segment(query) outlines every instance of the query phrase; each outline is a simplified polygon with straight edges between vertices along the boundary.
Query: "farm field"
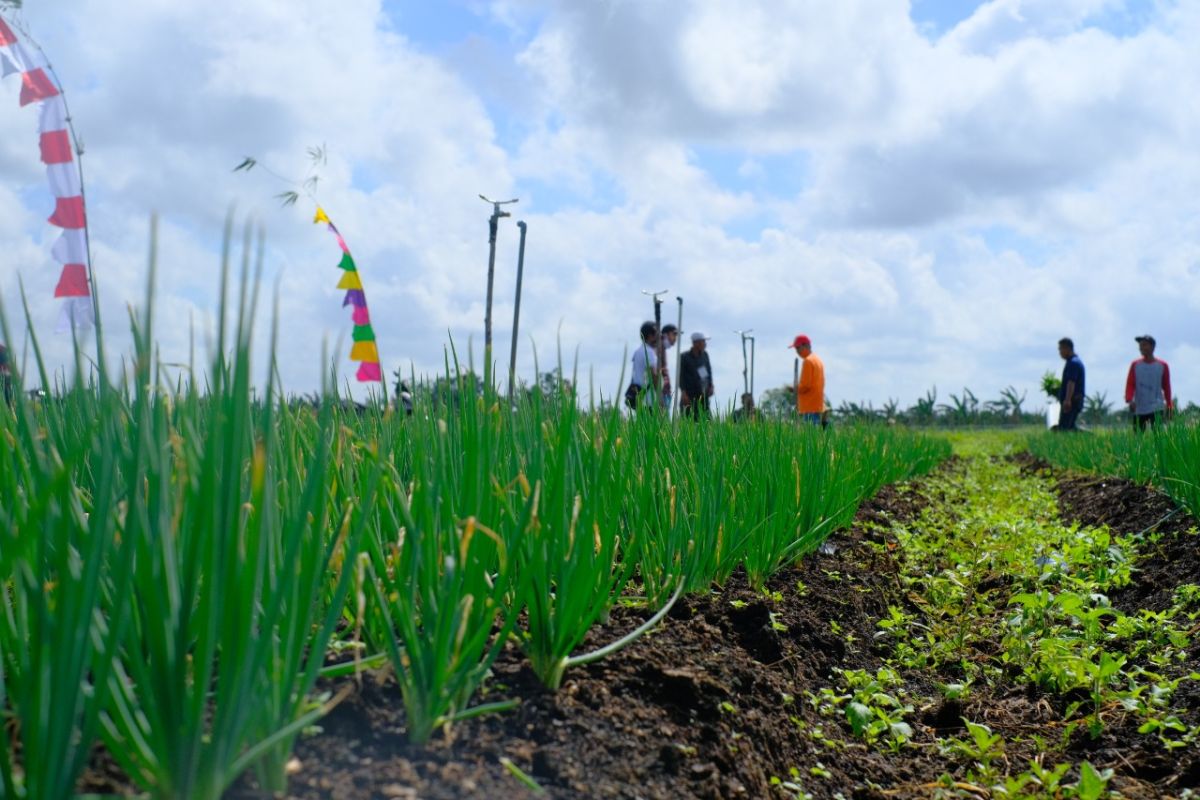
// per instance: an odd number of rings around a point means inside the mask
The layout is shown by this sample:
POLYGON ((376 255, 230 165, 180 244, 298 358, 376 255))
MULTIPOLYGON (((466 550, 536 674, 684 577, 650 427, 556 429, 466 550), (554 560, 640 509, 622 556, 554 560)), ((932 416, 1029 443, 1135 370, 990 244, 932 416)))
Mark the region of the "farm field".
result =
MULTIPOLYGON (((957 441, 968 452, 932 476, 884 490, 862 507, 852 526, 829 539, 831 546, 778 573, 758 592, 737 576, 721 589, 680 601, 662 627, 616 658, 581 669, 554 695, 541 688, 518 659, 502 655, 495 667, 497 683, 523 702, 512 714, 476 719, 426 749, 406 747, 390 681, 369 683, 325 721, 326 734, 300 743, 297 797, 466 796, 644 797, 1188 797, 1199 775, 1200 694, 1195 622, 1200 613, 1195 522, 1162 496, 1122 479, 1101 481, 1052 471, 997 439, 977 435, 957 441), (501 765, 509 761, 539 789, 524 787, 501 765)), ((597 643, 639 624, 646 612, 619 612, 594 635, 597 643)))
POLYGON ((553 396, 507 413, 491 393, 462 392, 459 405, 418 407, 416 415, 256 402, 249 391, 248 339, 237 332, 230 360, 212 366, 209 394, 165 392, 145 357, 132 390, 88 389, 2 415, 4 530, 0 559, 6 591, 0 646, 7 734, 0 743, 1 796, 298 797, 1185 797, 1200 775, 1200 650, 1195 639, 1200 609, 1195 519, 1164 496, 1120 478, 1078 477, 1020 451, 1053 451, 1059 441, 1019 433, 919 435, 881 426, 824 431, 785 424, 682 426, 586 411, 553 396))
MULTIPOLYGON (((6 737, 0 738, 0 789, 5 797, 67 798, 77 785, 98 793, 217 799, 241 780, 278 793, 302 784, 292 752, 325 714, 362 695, 383 674, 395 681, 381 696, 402 719, 402 740, 431 748, 473 720, 511 719, 525 707, 492 669, 500 657, 516 661, 545 692, 566 696, 568 680, 591 664, 622 660, 624 649, 687 598, 739 579, 758 592, 781 569, 816 549, 883 485, 932 469, 950 453, 947 442, 883 428, 839 431, 772 425, 669 426, 658 419, 625 420, 617 409, 585 412, 567 397, 537 398, 512 410, 504 399, 464 381, 454 404, 418 405, 416 415, 342 405, 330 392, 321 406, 256 400, 251 390, 249 344, 253 301, 244 294, 236 312, 228 308, 234 334, 216 344, 223 357, 185 386, 166 387, 153 364, 149 315, 135 323, 138 351, 119 389, 103 374, 43 403, 21 399, 0 417, 2 439, 0 576, 5 588, 0 640, 6 737), (634 631, 592 627, 608 618, 618 624, 642 613, 649 618, 634 631)), ((279 397, 270 378, 264 396, 279 397)))
POLYGON ((582 406, 559 386, 511 402, 465 371, 450 391, 419 397, 414 411, 341 402, 332 387, 315 403, 284 399, 269 369, 262 402, 252 388, 253 296, 222 306, 217 361, 171 386, 154 365, 151 315, 135 319, 136 352, 119 378, 100 371, 39 402, 21 395, 0 414, 0 580, 4 587, 0 617, 0 798, 134 796, 155 798, 596 797, 1187 797, 1200 776, 1200 560, 1196 548, 1194 428, 1178 426, 1151 436, 1055 436, 1030 430, 920 433, 892 424, 822 428, 785 422, 691 424, 582 406))
POLYGON ((1186 76, 1200 72, 1200 0, 719 2, 279 1, 95 3, 0 0, 0 193, 5 247, 0 253, 0 800, 927 800, 1200 800, 1200 263, 1195 233, 1200 111, 1186 76))

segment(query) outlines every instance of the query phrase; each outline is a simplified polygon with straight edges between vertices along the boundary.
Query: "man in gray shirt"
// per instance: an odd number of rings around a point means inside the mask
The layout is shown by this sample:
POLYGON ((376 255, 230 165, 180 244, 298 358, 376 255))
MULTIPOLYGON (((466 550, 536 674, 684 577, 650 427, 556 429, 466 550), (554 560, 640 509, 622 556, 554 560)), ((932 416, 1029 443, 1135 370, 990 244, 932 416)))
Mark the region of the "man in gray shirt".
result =
POLYGON ((1128 373, 1125 394, 1125 399, 1133 416, 1135 429, 1144 430, 1147 426, 1154 427, 1172 410, 1172 400, 1169 365, 1154 356, 1156 341, 1154 337, 1147 334, 1135 337, 1142 357, 1132 362, 1128 373))

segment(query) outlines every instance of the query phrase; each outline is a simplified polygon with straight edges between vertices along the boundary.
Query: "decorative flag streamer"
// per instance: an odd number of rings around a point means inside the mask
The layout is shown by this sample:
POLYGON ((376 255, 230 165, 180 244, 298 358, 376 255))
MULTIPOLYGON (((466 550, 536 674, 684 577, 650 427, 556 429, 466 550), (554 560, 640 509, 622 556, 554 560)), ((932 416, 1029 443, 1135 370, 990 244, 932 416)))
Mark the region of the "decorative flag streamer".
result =
POLYGON ((346 290, 363 288, 356 270, 351 272, 346 272, 342 279, 338 283, 337 288, 346 290))
POLYGON ((55 200, 55 209, 48 221, 63 231, 51 250, 52 257, 63 266, 54 296, 64 298, 57 331, 88 329, 94 325, 94 311, 90 287, 90 263, 82 175, 75 153, 65 99, 53 75, 53 71, 35 43, 36 54, 25 48, 4 17, 0 14, 0 77, 21 74, 20 106, 40 103, 39 126, 39 145, 41 161, 46 165, 48 185, 55 200))
POLYGON ((360 382, 382 382, 382 372, 375 334, 372 327, 360 275, 343 237, 323 209, 317 205, 313 223, 318 224, 324 223, 329 231, 334 234, 343 255, 338 266, 344 273, 336 288, 347 290, 342 306, 351 306, 354 326, 352 333, 353 343, 350 354, 350 360, 360 363, 355 377, 360 382))

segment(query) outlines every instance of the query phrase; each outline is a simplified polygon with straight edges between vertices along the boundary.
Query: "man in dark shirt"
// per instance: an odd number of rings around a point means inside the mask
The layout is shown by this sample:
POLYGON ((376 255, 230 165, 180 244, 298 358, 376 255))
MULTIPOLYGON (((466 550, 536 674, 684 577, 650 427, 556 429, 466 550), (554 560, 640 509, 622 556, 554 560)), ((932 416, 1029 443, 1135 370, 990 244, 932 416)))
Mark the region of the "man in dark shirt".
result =
POLYGON ((1060 355, 1065 361, 1058 397, 1060 404, 1060 413, 1057 431, 1075 431, 1077 418, 1082 409, 1085 393, 1085 369, 1082 361, 1075 352, 1073 340, 1069 338, 1059 339, 1058 346, 1060 355))
POLYGON ((741 395, 741 407, 735 410, 732 415, 732 422, 745 422, 756 421, 760 418, 758 410, 755 406, 753 394, 746 392, 741 395))
POLYGON ((5 404, 11 405, 13 400, 12 393, 11 374, 9 365, 7 348, 4 344, 0 344, 0 396, 5 404))
POLYGON ((714 393, 711 365, 706 349, 707 338, 700 332, 693 332, 691 336, 691 349, 681 355, 679 383, 681 413, 696 420, 710 418, 709 399, 714 393))

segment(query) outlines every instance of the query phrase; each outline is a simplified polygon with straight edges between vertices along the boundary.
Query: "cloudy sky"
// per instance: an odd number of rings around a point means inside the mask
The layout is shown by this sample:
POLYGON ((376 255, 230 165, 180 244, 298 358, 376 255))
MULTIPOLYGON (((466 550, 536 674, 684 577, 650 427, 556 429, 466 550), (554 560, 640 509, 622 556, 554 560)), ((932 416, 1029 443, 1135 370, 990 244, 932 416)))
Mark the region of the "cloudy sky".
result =
MULTIPOLYGON (((306 174, 308 146, 326 146, 317 194, 359 261, 386 371, 439 370, 448 341, 481 357, 489 209, 477 196, 521 199, 500 230, 495 303, 496 360, 507 370, 519 219, 529 223, 518 371, 532 376, 534 342, 544 367, 557 349, 607 396, 618 394, 623 355, 652 309, 642 289, 669 289, 667 315, 684 297, 684 328, 708 333, 719 396, 732 399, 741 387, 741 349, 735 329, 752 328, 757 338, 757 391, 792 380, 791 337, 806 332, 826 362, 830 400, 911 403, 935 384, 942 400, 966 386, 986 400, 1015 385, 1037 406, 1040 374, 1060 367, 1054 343, 1071 335, 1089 368, 1089 388, 1119 398, 1137 333, 1155 334, 1182 398, 1200 402, 1200 103, 1200 4, 1191 0, 446 0, 213 0, 124 0, 119 9, 101 0, 29 0, 20 15, 53 59, 84 143, 94 265, 114 354, 128 347, 124 310, 144 295, 150 213, 160 215, 158 333, 164 361, 186 361, 191 318, 202 344, 216 308, 221 226, 230 207, 265 229, 267 286, 279 281, 280 369, 288 390, 309 391, 320 383, 322 347, 347 349, 350 321, 340 302, 337 244, 311 221, 312 203, 281 209, 273 196, 287 188, 262 170, 231 171, 248 154, 287 177, 306 174)), ((19 326, 18 276, 30 294, 32 322, 53 364, 67 361, 70 342, 56 335, 50 197, 38 158, 35 109, 17 107, 18 82, 0 85, 0 288, 11 322, 19 326)), ((24 336, 9 343, 20 360, 24 336)))

